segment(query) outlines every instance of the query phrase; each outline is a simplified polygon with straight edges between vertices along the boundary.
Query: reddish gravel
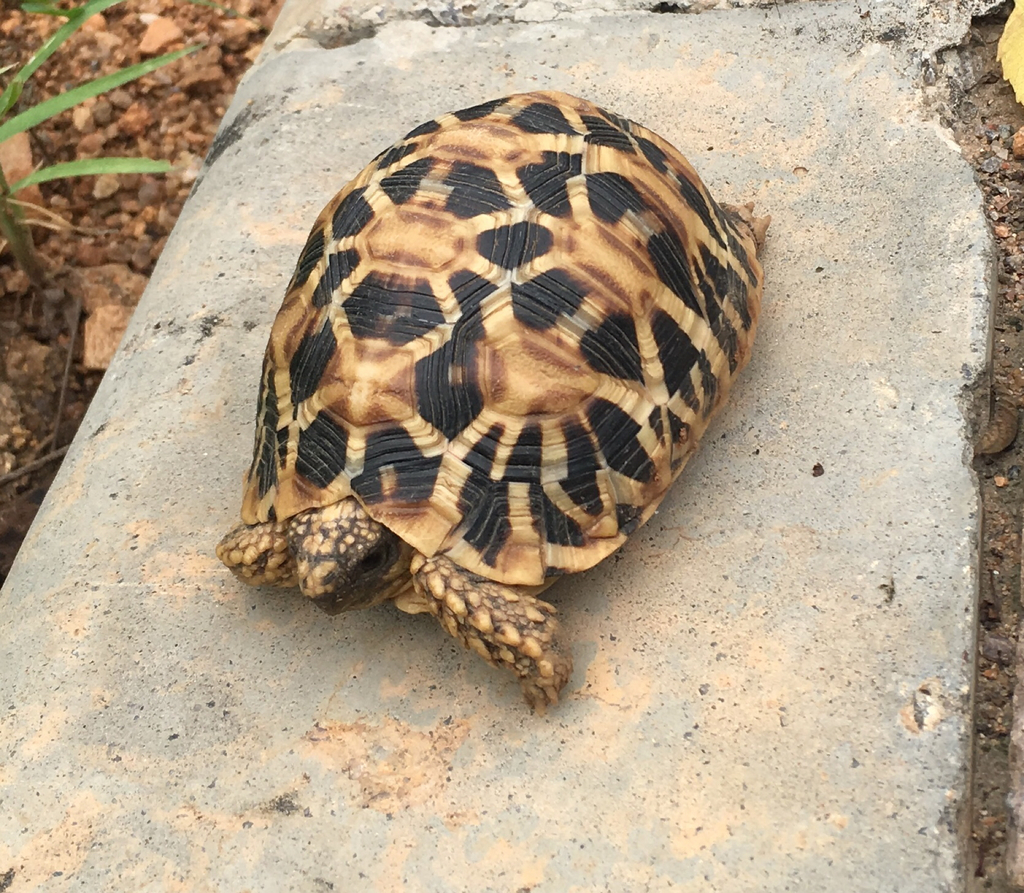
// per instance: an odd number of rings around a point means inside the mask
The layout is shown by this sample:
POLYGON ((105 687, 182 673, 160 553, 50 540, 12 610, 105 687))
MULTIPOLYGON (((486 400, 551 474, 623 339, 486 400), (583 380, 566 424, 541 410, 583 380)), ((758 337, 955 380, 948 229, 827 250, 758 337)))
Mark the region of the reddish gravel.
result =
MULTIPOLYGON (((223 0, 225 5, 255 21, 233 17, 219 10, 174 0, 140 0, 112 8, 88 21, 27 83, 19 110, 90 79, 188 45, 203 44, 203 48, 165 68, 87 102, 34 129, 28 137, 0 145, 0 161, 10 181, 38 165, 102 156, 141 156, 169 160, 176 169, 166 176, 108 175, 51 182, 23 193, 37 248, 56 288, 37 295, 0 241, 0 583, 4 577, 58 465, 55 455, 73 436, 182 207, 239 80, 259 52, 283 0, 223 0), (56 442, 53 437, 72 324, 77 326, 71 369, 56 442), (44 467, 7 482, 6 477, 43 458, 44 467), (84 313, 73 314, 79 300, 84 313)), ((51 17, 2 8, 0 12, 0 67, 16 71, 62 22, 51 17)))

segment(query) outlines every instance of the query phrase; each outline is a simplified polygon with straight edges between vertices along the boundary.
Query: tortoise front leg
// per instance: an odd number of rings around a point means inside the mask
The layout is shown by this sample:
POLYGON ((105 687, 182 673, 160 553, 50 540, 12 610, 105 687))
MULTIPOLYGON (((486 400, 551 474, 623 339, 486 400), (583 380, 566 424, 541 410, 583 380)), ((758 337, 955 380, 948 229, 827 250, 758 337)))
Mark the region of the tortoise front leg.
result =
POLYGON ((266 522, 253 525, 240 524, 223 537, 216 549, 216 555, 242 581, 254 586, 269 585, 292 587, 299 585, 295 560, 289 548, 288 537, 289 521, 276 522, 266 522))
POLYGON ((416 598, 400 597, 396 602, 398 607, 410 613, 428 612, 435 616, 452 636, 494 666, 508 668, 519 677, 526 700, 537 710, 557 702, 559 692, 572 673, 572 656, 558 642, 559 626, 553 606, 537 598, 526 589, 497 583, 468 572, 444 557, 427 558, 417 554, 410 563, 416 598))

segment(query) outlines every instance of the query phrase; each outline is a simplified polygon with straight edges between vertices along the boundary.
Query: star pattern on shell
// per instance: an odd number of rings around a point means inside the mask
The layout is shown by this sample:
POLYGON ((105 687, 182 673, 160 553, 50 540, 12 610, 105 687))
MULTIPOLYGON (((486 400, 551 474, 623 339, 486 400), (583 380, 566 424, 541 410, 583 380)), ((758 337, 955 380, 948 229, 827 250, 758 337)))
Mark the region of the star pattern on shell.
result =
POLYGON ((375 158, 320 214, 303 249, 271 334, 260 383, 254 459, 247 477, 242 519, 249 524, 284 518, 355 495, 371 515, 425 556, 444 555, 468 571, 502 583, 539 586, 552 576, 588 569, 612 552, 656 509, 748 358, 760 305, 761 271, 751 239, 740 234, 733 212, 717 205, 683 156, 655 133, 579 98, 540 91, 494 100, 426 122, 375 158))

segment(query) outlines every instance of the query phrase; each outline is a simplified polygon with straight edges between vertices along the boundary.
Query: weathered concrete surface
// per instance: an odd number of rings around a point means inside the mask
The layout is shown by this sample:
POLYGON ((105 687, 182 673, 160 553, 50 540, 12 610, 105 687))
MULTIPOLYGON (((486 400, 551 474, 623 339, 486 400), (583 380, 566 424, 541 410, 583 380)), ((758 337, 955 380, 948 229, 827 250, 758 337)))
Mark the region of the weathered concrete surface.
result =
POLYGON ((960 398, 985 365, 989 241, 970 173, 949 141, 925 117, 888 44, 866 41, 857 3, 687 16, 628 15, 544 24, 432 29, 417 21, 386 25, 371 39, 329 51, 308 42, 273 56, 247 79, 76 443, 34 526, 0 600, 0 877, 12 870, 10 890, 568 890, 825 891, 928 893, 962 887, 958 830, 966 778, 977 518, 960 398), (720 200, 752 199, 773 215, 759 350, 700 453, 655 519, 613 560, 550 591, 575 642, 576 670, 561 705, 542 718, 527 713, 515 683, 459 650, 433 621, 384 608, 331 619, 284 593, 243 589, 215 560, 212 546, 236 516, 266 333, 311 221, 324 202, 380 148, 437 111, 536 86, 575 91, 651 126, 686 151, 720 200))

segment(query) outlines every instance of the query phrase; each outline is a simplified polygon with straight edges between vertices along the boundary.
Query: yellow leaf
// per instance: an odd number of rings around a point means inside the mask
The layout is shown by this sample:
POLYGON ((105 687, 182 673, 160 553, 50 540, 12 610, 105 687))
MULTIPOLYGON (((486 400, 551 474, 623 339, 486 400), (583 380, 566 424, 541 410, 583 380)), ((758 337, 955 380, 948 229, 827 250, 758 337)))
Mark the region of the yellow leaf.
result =
POLYGON ((1024 7, 1017 1, 1008 19, 998 45, 997 60, 1002 63, 1003 76, 1012 85, 1018 102, 1024 104, 1024 7))

